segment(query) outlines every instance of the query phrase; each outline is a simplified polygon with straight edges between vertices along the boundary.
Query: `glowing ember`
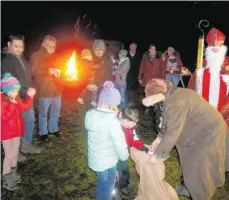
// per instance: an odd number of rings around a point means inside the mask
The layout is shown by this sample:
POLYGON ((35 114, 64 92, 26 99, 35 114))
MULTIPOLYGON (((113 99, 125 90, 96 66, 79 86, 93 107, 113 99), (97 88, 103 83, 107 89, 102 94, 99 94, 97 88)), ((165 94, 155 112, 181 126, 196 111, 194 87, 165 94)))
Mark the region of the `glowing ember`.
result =
POLYGON ((77 64, 76 59, 76 52, 74 51, 69 59, 67 63, 67 69, 65 73, 65 80, 68 81, 73 81, 78 80, 77 64))

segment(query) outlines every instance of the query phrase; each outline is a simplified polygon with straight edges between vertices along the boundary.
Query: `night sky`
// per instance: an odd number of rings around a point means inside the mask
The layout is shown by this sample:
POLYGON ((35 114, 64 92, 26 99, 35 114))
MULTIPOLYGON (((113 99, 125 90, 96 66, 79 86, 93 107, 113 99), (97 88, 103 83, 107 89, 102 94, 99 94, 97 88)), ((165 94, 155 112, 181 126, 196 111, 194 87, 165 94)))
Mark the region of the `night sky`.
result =
POLYGON ((90 19, 93 25, 99 25, 96 29, 96 37, 112 40, 118 40, 124 42, 127 48, 130 42, 137 42, 142 53, 151 42, 156 45, 158 50, 163 52, 168 46, 172 46, 179 52, 186 66, 192 67, 196 59, 198 38, 201 33, 196 27, 199 21, 203 19, 208 19, 210 23, 209 27, 205 29, 205 34, 213 27, 220 29, 227 36, 226 44, 229 45, 229 24, 228 20, 229 6, 229 2, 163 2, 117 2, 63 2, 56 2, 1 2, 2 22, 1 36, 2 46, 6 45, 8 35, 12 33, 17 33, 25 35, 26 39, 26 55, 29 56, 35 49, 45 34, 52 33, 60 38, 63 36, 72 35, 73 25, 79 15, 87 14, 87 19, 90 19))

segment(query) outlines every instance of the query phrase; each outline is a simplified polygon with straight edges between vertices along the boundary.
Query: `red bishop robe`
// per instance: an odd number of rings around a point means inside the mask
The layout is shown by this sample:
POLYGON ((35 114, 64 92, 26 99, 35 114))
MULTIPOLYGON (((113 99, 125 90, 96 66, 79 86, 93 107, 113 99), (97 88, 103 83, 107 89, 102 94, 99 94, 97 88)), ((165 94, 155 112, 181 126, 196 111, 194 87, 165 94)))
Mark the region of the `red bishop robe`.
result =
MULTIPOLYGON (((220 111, 222 107, 225 102, 227 95, 227 86, 225 82, 223 80, 221 74, 222 76, 222 72, 221 71, 217 74, 212 75, 209 70, 210 69, 204 69, 204 70, 203 74, 201 78, 202 86, 202 92, 201 96, 206 100, 219 111, 220 111)), ((191 78, 188 88, 191 89, 195 90, 196 80, 196 73, 194 73, 191 78)))

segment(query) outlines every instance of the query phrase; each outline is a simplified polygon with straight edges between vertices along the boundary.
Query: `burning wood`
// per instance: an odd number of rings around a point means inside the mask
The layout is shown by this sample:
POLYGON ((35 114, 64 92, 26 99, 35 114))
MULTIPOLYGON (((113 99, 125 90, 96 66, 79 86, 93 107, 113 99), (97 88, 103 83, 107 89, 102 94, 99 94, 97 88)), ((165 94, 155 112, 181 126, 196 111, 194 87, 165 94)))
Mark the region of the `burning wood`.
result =
POLYGON ((74 51, 69 59, 67 63, 67 69, 65 73, 65 81, 74 81, 78 80, 77 62, 76 59, 76 52, 74 51))

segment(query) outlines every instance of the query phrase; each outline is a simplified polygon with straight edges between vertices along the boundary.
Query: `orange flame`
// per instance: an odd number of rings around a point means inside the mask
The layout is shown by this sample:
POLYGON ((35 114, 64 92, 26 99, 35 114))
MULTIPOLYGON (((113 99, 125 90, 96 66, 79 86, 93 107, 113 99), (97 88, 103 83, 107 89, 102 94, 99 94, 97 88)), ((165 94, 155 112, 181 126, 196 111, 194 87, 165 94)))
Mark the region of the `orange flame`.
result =
POLYGON ((66 77, 65 75, 66 78, 64 79, 67 81, 71 81, 78 80, 77 62, 76 59, 76 53, 74 50, 71 56, 67 62, 67 69, 65 73, 66 77))

